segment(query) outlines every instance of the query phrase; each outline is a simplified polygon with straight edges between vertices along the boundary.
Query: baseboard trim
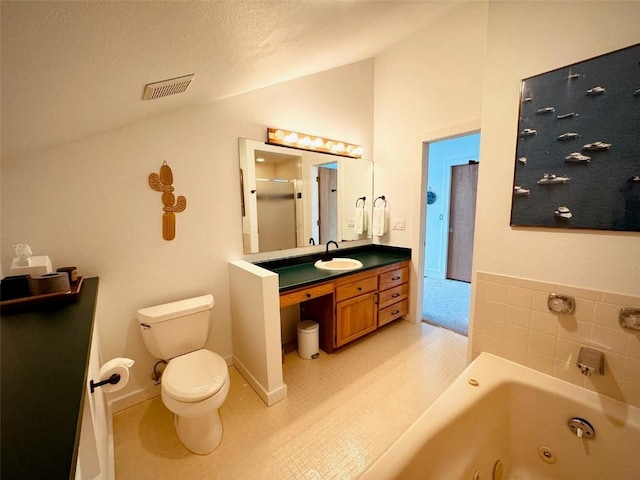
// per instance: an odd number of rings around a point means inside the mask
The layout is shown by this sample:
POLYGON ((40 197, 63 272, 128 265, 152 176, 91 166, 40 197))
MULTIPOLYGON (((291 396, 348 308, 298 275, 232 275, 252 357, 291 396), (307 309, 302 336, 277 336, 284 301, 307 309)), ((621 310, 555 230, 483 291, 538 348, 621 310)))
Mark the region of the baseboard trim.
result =
POLYGON ((113 400, 109 402, 113 415, 123 410, 132 406, 159 396, 161 392, 160 386, 159 384, 140 390, 139 390, 113 400))
POLYGON ((275 390, 269 391, 262 386, 262 385, 241 362, 235 355, 233 358, 233 365, 268 407, 278 402, 287 397, 287 385, 283 384, 275 390))

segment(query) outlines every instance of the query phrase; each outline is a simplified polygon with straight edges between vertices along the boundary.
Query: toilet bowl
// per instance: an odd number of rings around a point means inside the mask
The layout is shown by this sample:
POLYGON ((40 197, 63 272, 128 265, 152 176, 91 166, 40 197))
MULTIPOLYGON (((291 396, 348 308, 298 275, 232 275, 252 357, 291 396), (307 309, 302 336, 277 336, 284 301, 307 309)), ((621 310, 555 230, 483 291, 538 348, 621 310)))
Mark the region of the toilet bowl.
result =
POLYGON ((174 415, 174 425, 178 437, 185 447, 195 453, 203 455, 214 451, 221 441, 223 429, 218 409, 222 406, 227 396, 230 384, 227 366, 223 358, 217 354, 208 350, 202 349, 175 358, 169 361, 161 379, 161 397, 164 404, 174 415))
POLYGON ((210 453, 217 448, 221 441, 223 430, 221 418, 218 410, 224 402, 229 391, 230 381, 226 362, 220 355, 203 348, 208 337, 209 325, 209 313, 214 303, 212 295, 202 296, 138 310, 138 320, 145 346, 155 357, 163 359, 168 362, 161 379, 161 397, 164 404, 173 414, 176 434, 184 446, 194 453, 204 455, 210 453))

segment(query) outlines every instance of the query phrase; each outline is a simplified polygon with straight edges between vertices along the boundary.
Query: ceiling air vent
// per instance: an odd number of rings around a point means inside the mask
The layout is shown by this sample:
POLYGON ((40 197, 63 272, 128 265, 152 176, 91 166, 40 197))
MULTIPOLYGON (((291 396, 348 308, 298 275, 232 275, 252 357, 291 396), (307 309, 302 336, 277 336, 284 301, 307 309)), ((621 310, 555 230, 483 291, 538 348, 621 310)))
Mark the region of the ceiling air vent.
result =
POLYGON ((184 92, 188 87, 196 74, 188 75, 146 85, 144 91, 142 98, 144 100, 152 100, 163 97, 184 92))

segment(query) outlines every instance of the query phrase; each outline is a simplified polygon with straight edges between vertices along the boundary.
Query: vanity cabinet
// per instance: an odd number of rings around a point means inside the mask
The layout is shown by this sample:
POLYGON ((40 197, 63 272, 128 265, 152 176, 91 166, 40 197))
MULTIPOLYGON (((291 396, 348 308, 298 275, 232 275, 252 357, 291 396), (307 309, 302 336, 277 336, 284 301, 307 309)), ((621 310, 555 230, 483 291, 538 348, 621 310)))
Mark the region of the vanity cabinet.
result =
POLYGON ((300 304, 301 318, 313 320, 320 324, 320 336, 319 340, 321 349, 329 353, 371 332, 384 325, 400 318, 408 313, 409 281, 409 261, 401 261, 386 266, 353 273, 337 278, 332 281, 314 284, 280 294, 280 308, 300 304))
POLYGON ((378 283, 379 296, 377 322, 378 327, 382 326, 407 314, 408 310, 409 282, 409 262, 400 262, 400 263, 379 269, 378 283))
POLYGON ((281 348, 283 341, 289 341, 287 336, 283 337, 283 319, 286 335, 293 334, 294 321, 311 320, 319 323, 319 347, 329 354, 372 332, 379 327, 408 313, 410 249, 380 245, 365 245, 340 250, 340 256, 357 259, 364 265, 361 269, 348 272, 321 270, 315 267, 317 254, 251 263, 245 260, 230 261, 229 275, 234 354, 234 365, 266 404, 270 406, 287 397, 287 386, 284 382, 281 348))
POLYGON ((340 347, 364 335, 373 331, 377 328, 377 316, 378 278, 375 270, 351 275, 337 280, 335 292, 336 299, 335 332, 335 347, 340 347))

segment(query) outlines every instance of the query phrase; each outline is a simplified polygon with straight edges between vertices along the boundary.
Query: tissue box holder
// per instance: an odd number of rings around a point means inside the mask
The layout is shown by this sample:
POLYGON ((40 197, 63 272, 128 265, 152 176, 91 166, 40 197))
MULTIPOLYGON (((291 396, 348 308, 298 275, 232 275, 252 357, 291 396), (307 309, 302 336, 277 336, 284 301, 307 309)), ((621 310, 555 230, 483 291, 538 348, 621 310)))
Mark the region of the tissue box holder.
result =
POLYGON ((11 276, 24 275, 30 275, 33 277, 38 277, 52 272, 52 266, 50 258, 45 255, 43 256, 32 256, 27 259, 29 265, 19 265, 19 258, 12 258, 12 263, 10 268, 11 276))

